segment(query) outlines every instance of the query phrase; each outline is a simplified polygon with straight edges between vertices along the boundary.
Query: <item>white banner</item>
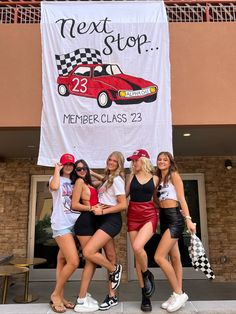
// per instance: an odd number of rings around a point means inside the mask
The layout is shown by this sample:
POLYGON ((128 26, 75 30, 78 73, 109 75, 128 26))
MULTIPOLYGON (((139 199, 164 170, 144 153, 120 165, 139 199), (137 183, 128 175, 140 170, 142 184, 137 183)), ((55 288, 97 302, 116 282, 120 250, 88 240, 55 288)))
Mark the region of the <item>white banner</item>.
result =
POLYGON ((172 133, 170 99, 169 31, 164 2, 149 2, 145 1, 129 2, 66 2, 62 3, 48 2, 41 2, 41 24, 43 79, 43 105, 41 125, 41 135, 38 165, 53 166, 63 153, 73 153, 76 159, 81 158, 85 159, 92 168, 104 168, 106 159, 111 152, 115 150, 121 151, 125 157, 132 154, 136 149, 147 149, 154 163, 159 151, 172 151, 172 133))

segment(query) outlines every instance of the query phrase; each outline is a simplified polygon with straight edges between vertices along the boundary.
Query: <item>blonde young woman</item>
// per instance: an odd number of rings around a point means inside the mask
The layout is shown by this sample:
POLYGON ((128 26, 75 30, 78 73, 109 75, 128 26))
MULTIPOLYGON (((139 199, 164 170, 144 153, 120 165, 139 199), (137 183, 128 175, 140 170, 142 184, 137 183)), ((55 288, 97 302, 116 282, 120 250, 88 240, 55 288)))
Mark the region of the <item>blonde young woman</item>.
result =
POLYGON ((173 290, 173 293, 169 299, 162 304, 162 308, 167 310, 169 312, 174 312, 181 308, 185 304, 188 299, 188 295, 182 291, 182 266, 178 244, 178 240, 182 235, 185 225, 184 218, 189 232, 196 232, 195 224, 192 223, 187 203, 185 199, 183 183, 177 169, 177 166, 172 155, 168 152, 161 152, 157 158, 157 175, 159 179, 157 191, 157 196, 160 208, 160 225, 162 237, 157 248, 154 258, 156 262, 164 272, 173 290), (170 263, 167 259, 168 254, 170 257, 170 263))
MULTIPOLYGON (((118 264, 116 265, 107 258, 109 254, 109 249, 111 249, 111 254, 114 248, 112 240, 120 231, 122 226, 121 211, 126 210, 127 204, 125 193, 124 170, 124 156, 119 152, 112 152, 107 160, 105 174, 102 185, 98 190, 98 194, 99 204, 91 209, 96 216, 97 220, 97 230, 95 233, 87 243, 83 251, 85 258, 90 261, 107 269, 110 274, 109 279, 111 283, 111 289, 116 290, 120 283, 122 272, 122 265, 118 264), (106 249, 106 257, 98 251, 105 247, 106 249)), ((108 299, 105 306, 100 306, 100 310, 105 310, 112 306, 116 305, 118 303, 116 299, 108 299)))
POLYGON ((157 211, 154 206, 153 200, 153 196, 158 180, 157 176, 153 175, 154 170, 152 166, 148 152, 142 149, 139 149, 131 156, 127 158, 128 161, 132 161, 132 172, 126 186, 126 196, 130 196, 127 218, 129 236, 135 256, 136 262, 136 269, 140 286, 142 290, 142 295, 141 310, 147 312, 152 310, 150 298, 154 292, 155 288, 153 274, 148 269, 148 262, 147 255, 144 249, 145 244, 148 242, 156 231, 158 219, 157 211))

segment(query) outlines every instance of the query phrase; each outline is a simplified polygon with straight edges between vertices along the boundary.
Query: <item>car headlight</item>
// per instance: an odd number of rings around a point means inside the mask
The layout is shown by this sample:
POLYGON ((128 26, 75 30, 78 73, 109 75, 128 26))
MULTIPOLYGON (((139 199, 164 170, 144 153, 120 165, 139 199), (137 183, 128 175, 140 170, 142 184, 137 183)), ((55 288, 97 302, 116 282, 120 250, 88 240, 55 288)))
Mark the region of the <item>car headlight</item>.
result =
POLYGON ((157 88, 155 86, 151 86, 153 87, 150 87, 150 92, 152 93, 156 93, 157 92, 157 88))
POLYGON ((119 90, 119 96, 121 97, 125 97, 126 95, 126 91, 121 90, 120 92, 119 90))

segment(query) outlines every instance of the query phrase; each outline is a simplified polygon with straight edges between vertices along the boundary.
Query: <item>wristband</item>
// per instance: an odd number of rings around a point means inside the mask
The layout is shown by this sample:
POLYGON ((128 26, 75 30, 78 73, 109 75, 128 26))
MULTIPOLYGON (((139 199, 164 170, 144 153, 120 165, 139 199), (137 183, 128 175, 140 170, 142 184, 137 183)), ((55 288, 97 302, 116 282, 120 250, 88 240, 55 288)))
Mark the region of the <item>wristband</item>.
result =
POLYGON ((192 220, 191 216, 187 215, 185 217, 186 221, 187 219, 192 220))

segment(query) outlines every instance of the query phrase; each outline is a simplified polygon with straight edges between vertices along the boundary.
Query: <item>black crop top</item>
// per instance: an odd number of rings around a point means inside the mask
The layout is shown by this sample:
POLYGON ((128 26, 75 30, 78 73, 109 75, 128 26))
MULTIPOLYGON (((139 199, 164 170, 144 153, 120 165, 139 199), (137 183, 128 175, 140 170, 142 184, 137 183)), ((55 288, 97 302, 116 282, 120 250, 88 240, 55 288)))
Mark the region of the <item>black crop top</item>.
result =
POLYGON ((154 183, 153 178, 149 178, 151 179, 146 183, 144 184, 140 184, 135 175, 134 175, 130 185, 130 201, 137 202, 147 202, 152 200, 153 195, 155 187, 154 183))

